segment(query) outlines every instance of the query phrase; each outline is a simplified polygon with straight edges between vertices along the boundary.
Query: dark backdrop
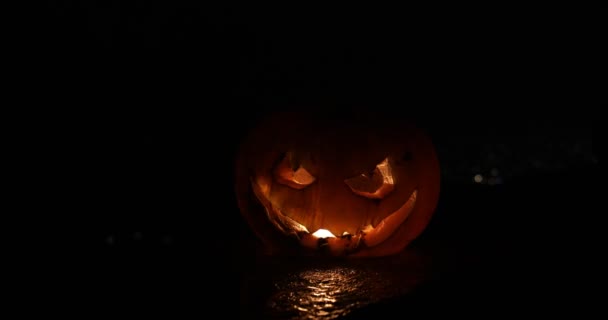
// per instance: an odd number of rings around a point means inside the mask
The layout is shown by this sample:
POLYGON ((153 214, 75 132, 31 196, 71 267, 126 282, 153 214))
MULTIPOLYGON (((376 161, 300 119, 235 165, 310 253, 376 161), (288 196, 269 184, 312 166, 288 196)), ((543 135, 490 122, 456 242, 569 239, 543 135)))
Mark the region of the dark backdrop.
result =
POLYGON ((80 292, 91 292, 89 313, 112 312, 120 307, 143 315, 161 310, 203 314, 220 306, 224 312, 239 314, 239 303, 248 303, 239 274, 256 268, 253 236, 239 215, 233 192, 233 161, 239 142, 259 118, 274 110, 324 105, 330 108, 393 108, 413 119, 434 138, 442 168, 442 193, 436 216, 420 240, 446 254, 443 277, 422 293, 381 306, 393 313, 410 298, 422 305, 457 303, 467 312, 489 302, 497 312, 526 305, 539 306, 538 310, 561 310, 587 282, 581 278, 595 253, 591 248, 589 221, 596 213, 599 156, 591 144, 597 112, 588 97, 590 87, 579 72, 587 67, 584 56, 588 46, 582 21, 522 10, 515 15, 492 10, 485 15, 455 13, 449 9, 417 10, 324 10, 203 5, 196 2, 112 1, 52 1, 40 34, 42 55, 39 62, 40 95, 62 107, 49 111, 69 124, 57 126, 69 155, 63 163, 74 174, 74 214, 65 219, 79 231, 67 241, 76 265, 74 272, 82 272, 80 292), (549 304, 536 301, 537 296, 549 297, 549 304))

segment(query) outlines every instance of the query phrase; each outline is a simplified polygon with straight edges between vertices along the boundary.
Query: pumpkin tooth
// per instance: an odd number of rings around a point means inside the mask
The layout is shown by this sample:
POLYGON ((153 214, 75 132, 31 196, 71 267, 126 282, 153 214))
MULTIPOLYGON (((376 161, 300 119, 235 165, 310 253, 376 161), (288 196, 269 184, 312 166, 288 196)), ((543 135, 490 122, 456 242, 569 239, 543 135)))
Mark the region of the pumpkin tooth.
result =
POLYGON ((336 256, 347 254, 356 250, 360 246, 361 236, 350 236, 352 235, 337 237, 318 237, 312 234, 304 234, 300 239, 300 243, 303 247, 314 250, 320 250, 331 255, 336 256))
POLYGON ((366 233, 370 232, 374 230, 374 228, 371 224, 367 224, 369 225, 364 226, 361 231, 361 232, 366 233))

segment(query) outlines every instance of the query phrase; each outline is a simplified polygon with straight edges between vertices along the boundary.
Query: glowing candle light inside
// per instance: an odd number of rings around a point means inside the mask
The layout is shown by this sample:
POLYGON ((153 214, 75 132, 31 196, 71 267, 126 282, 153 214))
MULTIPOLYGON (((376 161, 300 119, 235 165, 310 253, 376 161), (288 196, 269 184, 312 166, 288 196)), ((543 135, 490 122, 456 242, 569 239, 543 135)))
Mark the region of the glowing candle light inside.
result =
POLYGON ((329 230, 323 229, 318 229, 317 231, 312 234, 314 236, 318 238, 328 238, 332 237, 335 238, 335 234, 334 236, 329 230))

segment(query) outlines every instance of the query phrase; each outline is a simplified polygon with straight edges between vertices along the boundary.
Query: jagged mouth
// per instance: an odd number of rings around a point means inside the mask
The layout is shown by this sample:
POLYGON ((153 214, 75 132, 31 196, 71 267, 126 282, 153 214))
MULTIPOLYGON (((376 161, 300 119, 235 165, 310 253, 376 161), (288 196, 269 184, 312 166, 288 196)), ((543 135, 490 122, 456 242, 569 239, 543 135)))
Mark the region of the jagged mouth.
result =
POLYGON ((254 190, 258 198, 264 205, 269 219, 275 227, 287 235, 293 236, 299 243, 303 247, 315 251, 319 250, 330 254, 336 256, 352 254, 364 248, 368 248, 376 246, 382 243, 390 237, 405 222, 412 212, 415 206, 417 197, 417 190, 413 191, 409 198, 402 206, 379 222, 375 227, 371 225, 364 226, 359 229, 356 234, 350 234, 346 232, 340 235, 334 235, 329 231, 325 229, 320 229, 311 233, 304 225, 291 218, 279 208, 272 205, 254 186, 254 190))

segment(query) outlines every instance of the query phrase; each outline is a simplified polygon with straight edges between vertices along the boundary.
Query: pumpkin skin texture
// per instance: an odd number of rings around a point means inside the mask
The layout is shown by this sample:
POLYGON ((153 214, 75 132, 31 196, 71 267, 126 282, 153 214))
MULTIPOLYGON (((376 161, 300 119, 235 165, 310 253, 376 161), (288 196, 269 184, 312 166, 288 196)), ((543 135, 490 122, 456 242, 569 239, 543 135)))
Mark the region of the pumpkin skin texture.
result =
POLYGON ((298 111, 275 113, 254 127, 241 145, 236 159, 235 186, 238 204, 242 214, 269 254, 304 254, 328 256, 369 257, 392 255, 401 251, 426 228, 435 210, 439 195, 440 179, 439 162, 433 145, 428 135, 407 120, 387 113, 347 111, 338 112, 308 109, 298 111), (319 228, 331 232, 330 236, 315 233, 319 228))

